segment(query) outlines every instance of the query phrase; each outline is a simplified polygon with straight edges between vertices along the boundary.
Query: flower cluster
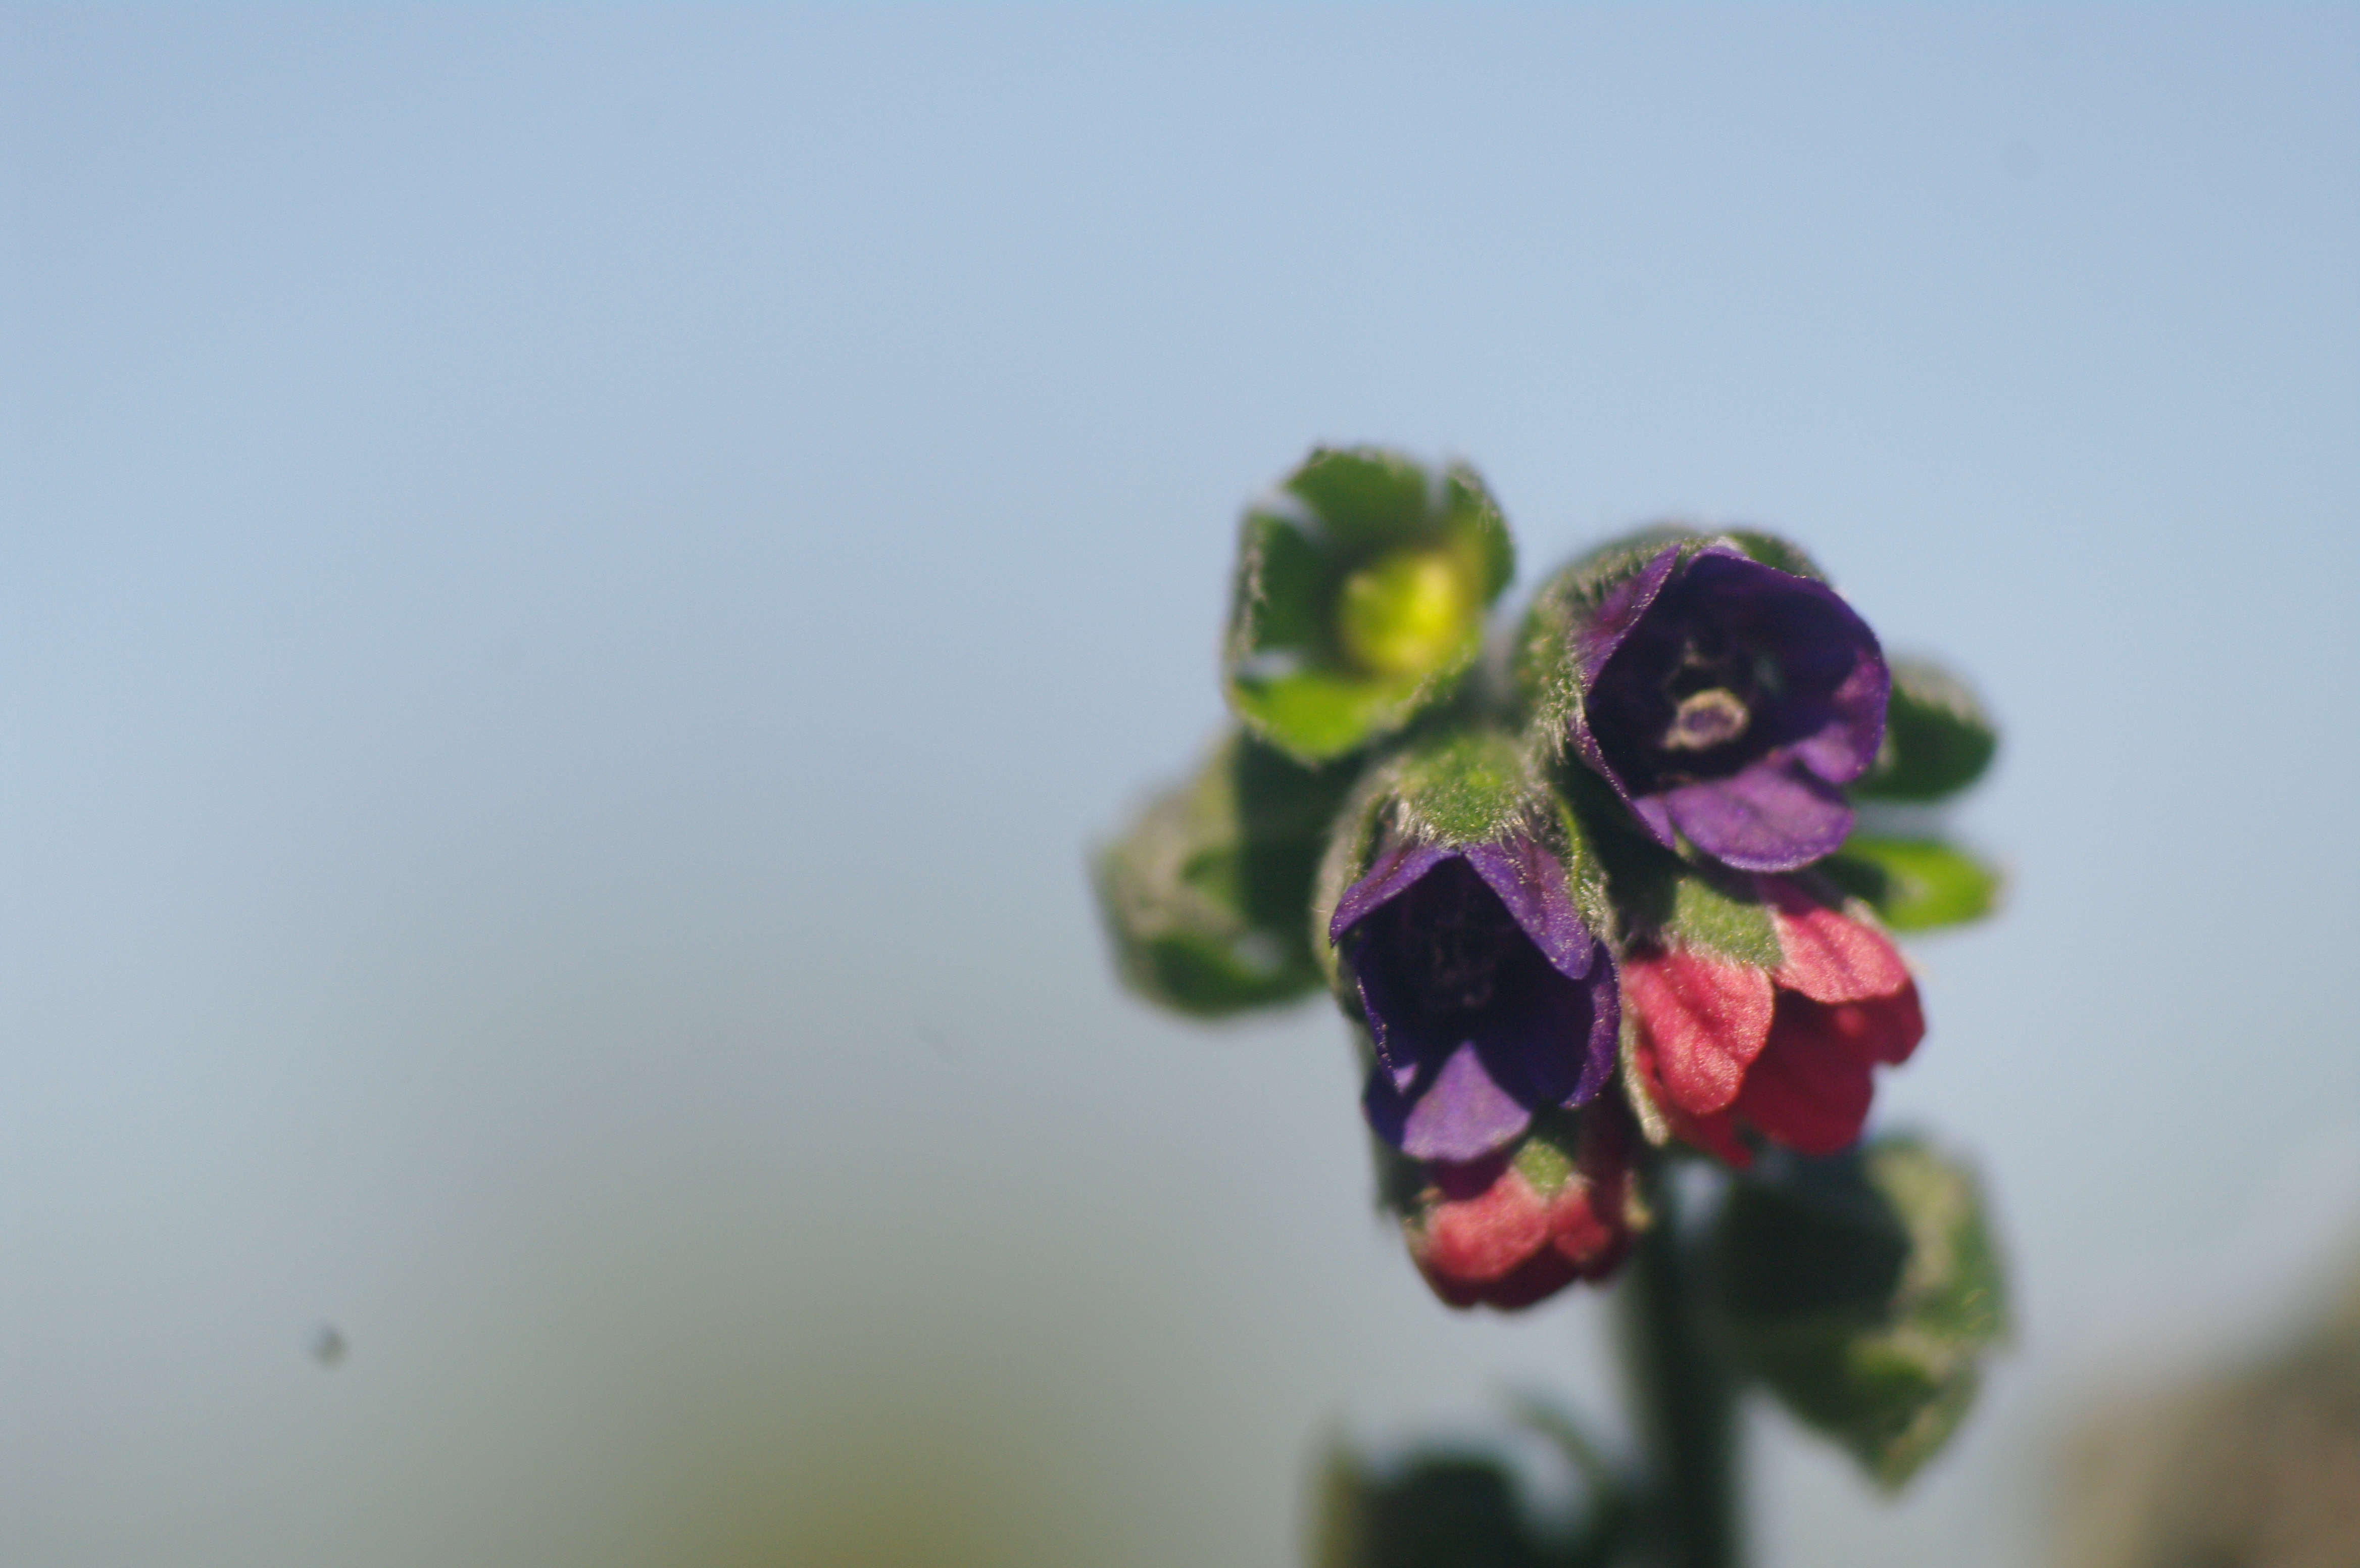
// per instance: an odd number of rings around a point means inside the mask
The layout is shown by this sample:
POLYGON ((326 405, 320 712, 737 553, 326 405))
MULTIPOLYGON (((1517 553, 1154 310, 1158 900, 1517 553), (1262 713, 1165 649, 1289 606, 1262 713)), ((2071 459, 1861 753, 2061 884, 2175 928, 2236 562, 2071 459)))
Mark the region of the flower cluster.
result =
POLYGON ((1355 1026, 1363 1058, 1361 1105, 1413 1260, 1445 1301, 1514 1308, 1613 1271, 1645 1221, 1644 1167, 1678 1147, 1743 1168, 1766 1146, 1831 1155, 1861 1137, 1877 1067, 1905 1062, 1925 1031, 1916 985, 1887 932, 1944 924, 1990 907, 1992 874, 1947 843, 1880 836, 1852 797, 1938 798, 1967 784, 1991 757, 1989 727, 1960 682, 1928 666, 1890 663, 1871 628, 1794 546, 1762 533, 1657 529, 1594 552, 1546 581, 1496 658, 1479 658, 1488 612, 1511 574, 1506 528, 1478 478, 1462 466, 1437 477, 1390 453, 1320 451, 1246 518, 1224 680, 1240 728, 1215 754, 1224 780, 1254 762, 1254 790, 1225 784, 1218 813, 1169 803, 1210 798, 1201 780, 1165 798, 1099 862, 1109 921, 1134 985, 1200 1014, 1260 1005, 1324 981, 1355 1026), (1207 952, 1241 978, 1204 982, 1207 952))

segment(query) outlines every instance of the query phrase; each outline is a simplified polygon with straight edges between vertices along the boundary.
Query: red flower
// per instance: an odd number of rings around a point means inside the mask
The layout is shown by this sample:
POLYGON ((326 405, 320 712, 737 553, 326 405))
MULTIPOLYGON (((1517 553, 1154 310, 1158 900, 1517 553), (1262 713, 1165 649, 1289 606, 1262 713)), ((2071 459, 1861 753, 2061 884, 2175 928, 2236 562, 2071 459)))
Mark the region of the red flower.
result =
POLYGON ((1783 961, 1770 970, 1698 950, 1655 948, 1633 953, 1621 968, 1624 1010, 1635 1021, 1639 1068, 1675 1132, 1740 1167, 1751 1160, 1737 1128, 1743 1123, 1772 1141, 1811 1155, 1834 1153, 1857 1140, 1873 1096, 1872 1067, 1906 1062, 1925 1031, 1916 988, 1895 948, 1878 930, 1825 905, 1788 880, 1764 878, 1758 883, 1770 908, 1783 961))
POLYGON ((1568 1141, 1537 1130, 1510 1149, 1471 1163, 1425 1162, 1426 1183, 1402 1223, 1413 1259, 1437 1294, 1451 1307, 1526 1308, 1578 1279, 1602 1280, 1616 1271, 1628 1251, 1636 1214, 1629 1136, 1621 1109, 1601 1106, 1581 1116, 1578 1133, 1568 1141))

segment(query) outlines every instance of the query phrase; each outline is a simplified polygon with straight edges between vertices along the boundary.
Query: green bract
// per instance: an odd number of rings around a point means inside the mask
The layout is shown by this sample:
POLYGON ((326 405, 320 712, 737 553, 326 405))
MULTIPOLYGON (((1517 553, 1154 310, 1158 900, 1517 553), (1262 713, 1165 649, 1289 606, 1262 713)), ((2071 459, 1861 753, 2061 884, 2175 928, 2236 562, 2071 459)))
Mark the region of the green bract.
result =
POLYGON ((1978 779, 1992 761, 1997 747, 1996 729, 1982 704, 1967 684, 1938 664, 1925 660, 1890 659, 1892 683, 1884 741, 1875 763, 1852 788, 1860 797, 1914 802, 1934 801, 1960 791, 1978 779))
POLYGON ((1404 726, 1417 712, 1451 691, 1480 652, 1486 612, 1513 575, 1513 551, 1501 512, 1472 469, 1455 464, 1437 476, 1398 454, 1370 448, 1322 449, 1283 482, 1273 501, 1251 509, 1244 517, 1223 661, 1224 685, 1232 710, 1259 739, 1308 764, 1339 757, 1404 726))
POLYGON ((1732 1187, 1714 1239, 1720 1294, 1741 1359, 1799 1419, 1834 1437, 1888 1489, 1901 1486, 1946 1442, 1975 1397, 1982 1356, 2005 1332, 2005 1291, 1976 1189, 1967 1171, 1913 1139, 1891 1138, 1830 1159, 1767 1161, 1732 1187))
POLYGON ((1121 839, 1099 850, 1093 869, 1100 905, 1125 983, 1149 999, 1184 1013, 1209 1017, 1285 1002, 1318 987, 1322 971, 1311 946, 1307 907, 1327 827, 1350 779, 1333 771, 1307 770, 1242 735, 1223 740, 1196 775, 1153 798, 1121 839))

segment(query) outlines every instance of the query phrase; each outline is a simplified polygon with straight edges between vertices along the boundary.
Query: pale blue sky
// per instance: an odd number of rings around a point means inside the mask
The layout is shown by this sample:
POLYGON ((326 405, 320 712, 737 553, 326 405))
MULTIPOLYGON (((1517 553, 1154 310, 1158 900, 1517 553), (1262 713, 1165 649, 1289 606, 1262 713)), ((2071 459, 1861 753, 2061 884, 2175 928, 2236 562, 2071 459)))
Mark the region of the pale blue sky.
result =
POLYGON ((1081 875, 1081 850, 1218 722, 1211 654, 1237 504, 1325 438, 1468 455, 1501 494, 1534 576, 1600 532, 1667 513, 1766 524, 1804 540, 1893 645, 1941 652, 1978 679, 2008 725, 2002 766, 1962 821, 2017 874, 2003 920, 1920 948, 1932 1035, 1880 1105, 1982 1159, 2021 1277, 2023 1343, 1959 1453, 1888 1514, 1820 1453, 1766 1425, 1767 1564, 2025 1562, 2055 1425, 2093 1379, 2269 1321, 2331 1237, 2360 1228, 2360 1029, 2352 1014, 2360 512, 2360 10, 2021 8, 1370 10, 1226 8, 5 10, 0 41, 0 1541, 12 1565, 1287 1563, 1319 1433, 1471 1422, 1521 1384, 1606 1404, 1600 1314, 1583 1303, 1511 1321, 1442 1313, 1371 1215, 1341 1026, 1321 1009, 1207 1036, 1133 1005, 1109 981, 1081 875), (323 1320, 352 1345, 333 1371, 304 1351, 323 1320))

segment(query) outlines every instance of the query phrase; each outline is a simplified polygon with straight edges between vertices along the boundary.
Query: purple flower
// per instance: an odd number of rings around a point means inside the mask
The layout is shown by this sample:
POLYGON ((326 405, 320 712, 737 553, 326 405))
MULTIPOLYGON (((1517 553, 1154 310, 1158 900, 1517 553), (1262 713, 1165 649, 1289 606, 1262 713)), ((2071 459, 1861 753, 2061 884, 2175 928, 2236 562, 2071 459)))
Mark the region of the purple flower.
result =
POLYGON ((1572 642, 1582 700, 1570 736, 1582 759, 1612 786, 1658 841, 1670 848, 1681 835, 1704 852, 1737 869, 1766 872, 1797 869, 1834 850, 1847 836, 1853 817, 1840 790, 1871 765, 1882 738, 1891 680, 1876 638, 1857 614, 1827 585, 1760 564, 1723 545, 1688 554, 1673 545, 1609 593, 1572 642))
POLYGON ((1575 909, 1562 864, 1530 835, 1513 831, 1494 840, 1457 846, 1400 841, 1384 850, 1342 896, 1328 927, 1355 980, 1377 1052, 1363 1099, 1368 1120, 1383 1139, 1421 1160, 1468 1161, 1491 1154, 1522 1135, 1539 1108, 1583 1104, 1599 1091, 1615 1063, 1620 999, 1612 958, 1575 909))

